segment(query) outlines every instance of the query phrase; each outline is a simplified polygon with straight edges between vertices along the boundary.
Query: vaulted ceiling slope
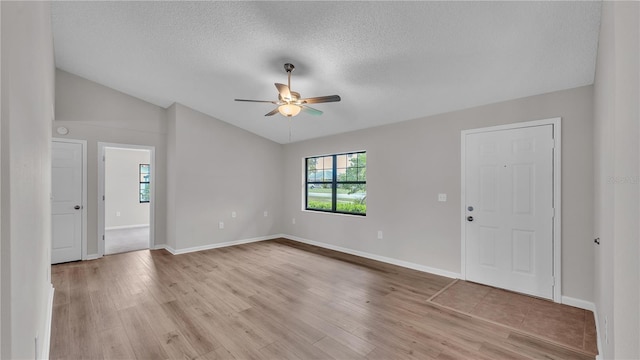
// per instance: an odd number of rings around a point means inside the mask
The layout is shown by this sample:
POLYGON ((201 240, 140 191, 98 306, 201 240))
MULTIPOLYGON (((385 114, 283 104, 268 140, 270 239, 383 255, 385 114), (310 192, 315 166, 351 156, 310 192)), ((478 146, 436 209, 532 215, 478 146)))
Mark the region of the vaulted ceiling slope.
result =
POLYGON ((52 9, 56 66, 62 69, 163 107, 177 102, 277 142, 285 143, 375 126, 512 99, 592 84, 594 77, 601 2, 392 2, 222 2, 53 2, 52 9), (270 104, 238 103, 233 98, 277 100, 275 82, 286 83, 285 61, 295 64, 291 88, 306 97, 339 93, 342 102, 316 105, 325 114, 319 117, 303 114, 289 120, 281 116, 263 117, 274 107, 270 104), (289 125, 293 134, 289 140, 289 125))

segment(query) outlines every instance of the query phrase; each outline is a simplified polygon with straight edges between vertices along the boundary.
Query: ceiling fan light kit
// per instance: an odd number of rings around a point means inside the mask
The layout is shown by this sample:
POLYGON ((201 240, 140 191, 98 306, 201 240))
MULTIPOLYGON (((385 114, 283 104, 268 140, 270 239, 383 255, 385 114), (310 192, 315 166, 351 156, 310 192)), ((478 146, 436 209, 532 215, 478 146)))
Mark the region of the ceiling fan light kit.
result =
POLYGON ((286 117, 292 117, 297 115, 302 111, 312 115, 320 115, 324 112, 310 107, 306 104, 311 104, 331 102, 337 102, 341 100, 340 96, 333 95, 309 98, 302 98, 298 92, 291 91, 291 73, 295 68, 294 64, 288 63, 284 64, 284 68, 288 75, 288 84, 274 83, 279 93, 278 96, 278 101, 257 100, 235 99, 235 101, 250 102, 271 103, 279 106, 264 116, 271 116, 279 113, 286 117))
POLYGON ((285 105, 280 105, 278 108, 279 113, 284 116, 287 117, 292 117, 298 115, 301 111, 301 107, 293 104, 283 104, 285 105))

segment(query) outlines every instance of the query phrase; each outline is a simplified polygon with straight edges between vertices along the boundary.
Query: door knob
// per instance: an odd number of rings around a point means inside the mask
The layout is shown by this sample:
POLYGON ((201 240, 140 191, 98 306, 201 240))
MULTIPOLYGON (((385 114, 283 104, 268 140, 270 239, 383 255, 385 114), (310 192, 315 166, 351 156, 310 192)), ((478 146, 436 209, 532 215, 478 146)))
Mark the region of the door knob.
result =
POLYGON ((77 210, 81 209, 81 206, 79 205, 77 205, 73 207, 75 208, 73 209, 77 210))
POLYGON ((473 220, 473 216, 468 216, 467 219, 467 221, 472 222, 473 220))

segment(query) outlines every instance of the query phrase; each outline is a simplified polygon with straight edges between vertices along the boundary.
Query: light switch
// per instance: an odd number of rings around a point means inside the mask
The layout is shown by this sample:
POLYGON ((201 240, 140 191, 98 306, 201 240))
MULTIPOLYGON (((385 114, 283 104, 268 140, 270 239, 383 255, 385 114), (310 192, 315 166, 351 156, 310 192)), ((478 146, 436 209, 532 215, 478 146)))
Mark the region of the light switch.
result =
POLYGON ((219 224, 219 229, 224 229, 224 222, 220 221, 219 224))
POLYGON ((232 211, 231 213, 231 217, 234 218, 236 218, 237 215, 235 211, 232 211))
POLYGON ((266 211, 264 211, 264 217, 268 217, 268 212, 266 211))
POLYGON ((383 239, 383 232, 384 231, 380 230, 377 233, 377 238, 379 239, 383 239))

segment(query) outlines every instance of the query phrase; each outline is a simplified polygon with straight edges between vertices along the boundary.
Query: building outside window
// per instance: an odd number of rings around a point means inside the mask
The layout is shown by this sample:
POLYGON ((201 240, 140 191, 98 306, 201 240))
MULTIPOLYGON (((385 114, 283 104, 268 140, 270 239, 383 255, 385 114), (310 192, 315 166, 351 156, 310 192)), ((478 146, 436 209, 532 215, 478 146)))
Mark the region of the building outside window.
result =
POLYGON ((150 164, 139 164, 139 203, 150 203, 150 164))

